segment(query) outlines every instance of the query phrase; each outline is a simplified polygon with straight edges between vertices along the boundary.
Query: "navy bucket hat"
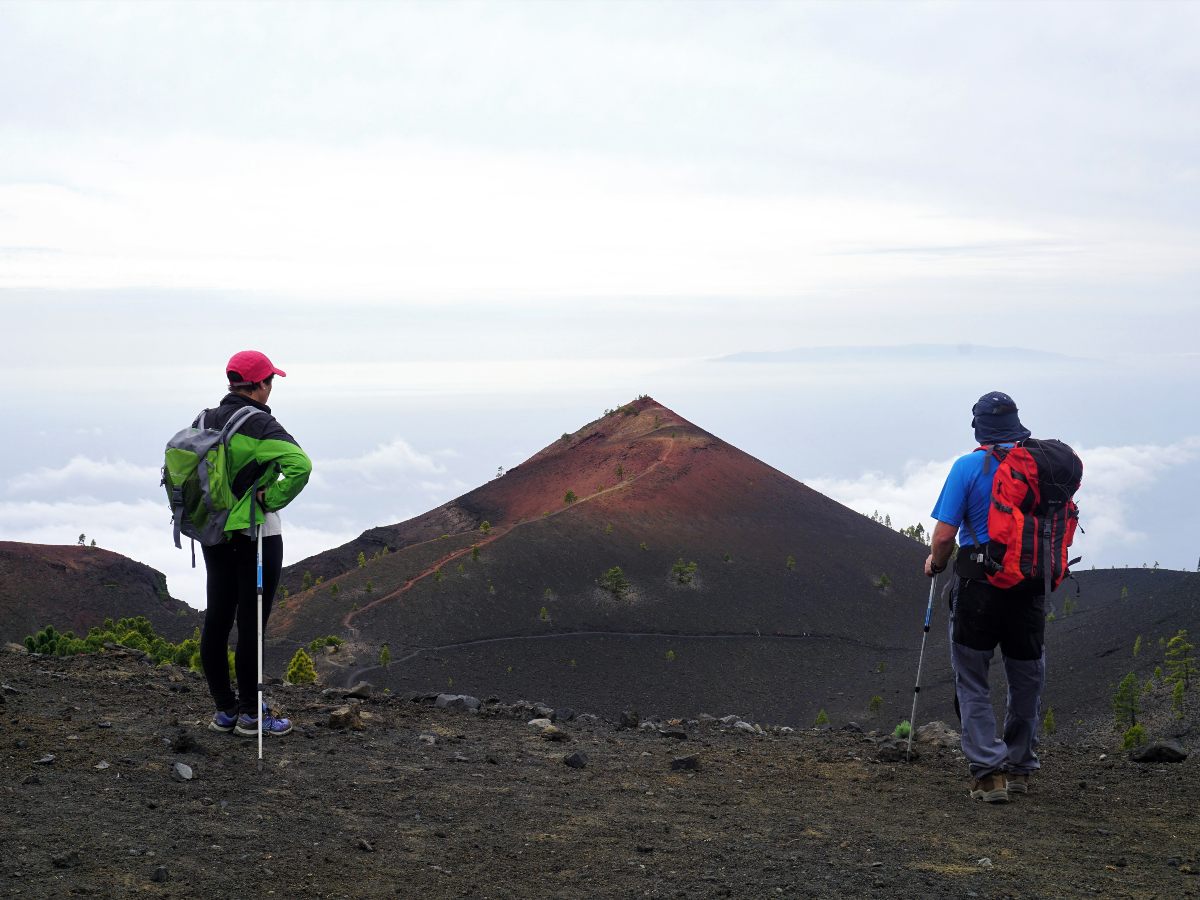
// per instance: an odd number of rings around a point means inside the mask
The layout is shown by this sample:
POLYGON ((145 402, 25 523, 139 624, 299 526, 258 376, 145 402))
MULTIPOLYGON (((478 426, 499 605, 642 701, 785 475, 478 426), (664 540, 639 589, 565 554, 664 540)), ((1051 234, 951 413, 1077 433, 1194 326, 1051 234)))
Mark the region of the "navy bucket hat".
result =
POLYGON ((1018 408, 1010 396, 1002 392, 992 391, 982 395, 972 408, 972 423, 977 441, 981 444, 1007 443, 1024 440, 1031 436, 1031 432, 1021 424, 1018 414, 1018 408))

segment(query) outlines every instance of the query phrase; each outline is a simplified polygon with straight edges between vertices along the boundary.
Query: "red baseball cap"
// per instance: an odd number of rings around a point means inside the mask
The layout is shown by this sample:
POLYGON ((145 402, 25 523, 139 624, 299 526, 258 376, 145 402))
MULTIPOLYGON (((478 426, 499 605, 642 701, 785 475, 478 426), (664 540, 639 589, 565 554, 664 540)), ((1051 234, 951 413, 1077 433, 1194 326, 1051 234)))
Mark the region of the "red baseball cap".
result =
POLYGON ((246 384, 260 382, 272 375, 287 376, 284 371, 275 367, 266 355, 259 351, 251 350, 245 350, 232 355, 226 367, 226 372, 235 372, 240 375, 246 384))

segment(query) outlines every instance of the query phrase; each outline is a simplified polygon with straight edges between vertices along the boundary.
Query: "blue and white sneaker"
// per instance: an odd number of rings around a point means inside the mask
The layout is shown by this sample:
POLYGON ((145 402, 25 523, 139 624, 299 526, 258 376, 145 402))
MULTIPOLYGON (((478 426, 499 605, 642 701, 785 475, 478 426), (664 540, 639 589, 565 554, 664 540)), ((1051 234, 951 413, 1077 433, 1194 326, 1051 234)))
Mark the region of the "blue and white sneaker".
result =
MULTIPOLYGON (((263 707, 263 736, 282 736, 288 734, 292 731, 292 722, 286 718, 278 718, 271 715, 264 702, 263 707)), ((237 718, 236 723, 233 729, 235 734, 244 737, 257 737, 259 725, 258 718, 242 713, 237 718)))
POLYGON ((236 713, 231 715, 221 711, 217 711, 213 716, 208 725, 209 729, 223 733, 228 733, 234 730, 239 716, 236 713))

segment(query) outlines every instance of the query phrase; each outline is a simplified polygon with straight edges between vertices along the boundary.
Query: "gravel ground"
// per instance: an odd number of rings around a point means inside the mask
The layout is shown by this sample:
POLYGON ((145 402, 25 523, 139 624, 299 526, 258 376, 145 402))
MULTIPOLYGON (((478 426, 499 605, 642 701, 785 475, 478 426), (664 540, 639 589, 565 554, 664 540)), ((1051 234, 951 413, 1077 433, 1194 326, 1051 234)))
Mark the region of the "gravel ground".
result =
POLYGON ((330 728, 330 713, 347 702, 313 687, 274 687, 271 702, 297 721, 294 734, 269 742, 259 771, 254 742, 206 730, 210 704, 203 680, 172 667, 153 668, 125 654, 57 659, 0 651, 0 896, 199 897, 767 897, 1200 897, 1200 790, 1194 756, 1179 764, 1142 765, 1101 747, 1048 743, 1033 790, 1009 803, 989 805, 968 799, 966 770, 955 748, 921 744, 914 762, 884 762, 872 737, 851 730, 749 733, 706 722, 631 731, 601 720, 559 719, 560 741, 527 724, 535 709, 487 700, 479 713, 434 708, 430 701, 381 694, 349 703, 362 728, 330 728), (673 770, 674 759, 694 755, 696 770, 673 770), (582 769, 563 764, 577 751, 588 758, 582 769), (191 780, 177 780, 176 763, 191 767, 191 780))

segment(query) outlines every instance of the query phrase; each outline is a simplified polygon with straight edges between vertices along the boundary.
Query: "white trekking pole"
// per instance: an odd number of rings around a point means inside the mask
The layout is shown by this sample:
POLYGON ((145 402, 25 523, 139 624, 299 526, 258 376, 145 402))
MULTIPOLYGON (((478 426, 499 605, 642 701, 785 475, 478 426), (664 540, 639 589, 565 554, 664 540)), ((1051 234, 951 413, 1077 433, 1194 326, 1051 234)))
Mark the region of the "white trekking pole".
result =
POLYGON ((913 737, 916 727, 915 714, 920 687, 920 678, 926 641, 930 628, 937 576, 935 575, 931 578, 929 596, 924 623, 922 640, 914 691, 912 710, 910 714, 908 739, 906 753, 906 761, 911 760, 911 753, 913 737))
MULTIPOLYGON (((258 759, 257 766, 260 771, 263 754, 264 695, 263 678, 263 553, 263 526, 256 523, 256 578, 257 600, 257 670, 258 704, 257 710, 258 720, 258 759)), ((251 513, 257 523, 256 497, 252 504, 251 513)))

